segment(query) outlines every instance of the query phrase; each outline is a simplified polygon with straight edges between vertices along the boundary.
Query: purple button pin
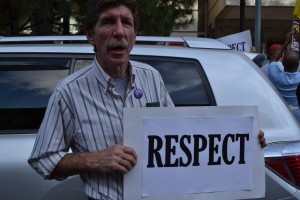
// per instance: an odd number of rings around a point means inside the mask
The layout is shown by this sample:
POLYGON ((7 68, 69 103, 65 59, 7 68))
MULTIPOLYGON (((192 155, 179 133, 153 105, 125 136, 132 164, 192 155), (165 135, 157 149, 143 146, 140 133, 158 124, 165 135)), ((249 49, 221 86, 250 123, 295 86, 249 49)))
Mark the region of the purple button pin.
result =
POLYGON ((143 91, 140 89, 135 89, 134 94, 135 98, 140 99, 143 95, 143 91))

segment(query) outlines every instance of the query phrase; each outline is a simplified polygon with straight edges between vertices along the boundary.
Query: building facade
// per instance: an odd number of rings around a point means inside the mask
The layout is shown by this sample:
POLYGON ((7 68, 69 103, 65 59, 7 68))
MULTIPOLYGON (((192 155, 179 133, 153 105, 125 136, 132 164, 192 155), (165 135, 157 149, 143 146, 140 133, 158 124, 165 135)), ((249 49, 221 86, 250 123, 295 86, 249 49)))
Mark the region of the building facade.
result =
POLYGON ((283 43, 286 35, 291 29, 293 20, 297 19, 293 15, 293 11, 296 1, 297 0, 198 0, 198 2, 195 6, 195 23, 184 30, 174 30, 172 35, 177 36, 181 35, 201 37, 218 38, 239 32, 243 30, 251 30, 252 41, 255 41, 255 24, 257 8, 255 4, 256 2, 260 3, 260 16, 261 18, 260 23, 261 35, 260 33, 261 52, 265 53, 269 46, 274 43, 283 43))

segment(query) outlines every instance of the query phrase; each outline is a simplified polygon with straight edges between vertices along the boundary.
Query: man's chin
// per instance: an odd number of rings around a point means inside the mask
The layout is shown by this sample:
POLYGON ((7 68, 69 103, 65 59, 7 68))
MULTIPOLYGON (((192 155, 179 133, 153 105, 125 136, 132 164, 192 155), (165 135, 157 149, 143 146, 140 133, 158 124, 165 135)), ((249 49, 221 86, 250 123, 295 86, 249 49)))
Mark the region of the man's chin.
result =
POLYGON ((128 64, 128 59, 111 59, 111 64, 114 65, 118 66, 122 66, 126 64, 128 64))
POLYGON ((119 57, 117 56, 110 56, 109 58, 111 63, 114 64, 119 64, 117 65, 128 63, 129 58, 128 56, 124 56, 124 55, 119 57))

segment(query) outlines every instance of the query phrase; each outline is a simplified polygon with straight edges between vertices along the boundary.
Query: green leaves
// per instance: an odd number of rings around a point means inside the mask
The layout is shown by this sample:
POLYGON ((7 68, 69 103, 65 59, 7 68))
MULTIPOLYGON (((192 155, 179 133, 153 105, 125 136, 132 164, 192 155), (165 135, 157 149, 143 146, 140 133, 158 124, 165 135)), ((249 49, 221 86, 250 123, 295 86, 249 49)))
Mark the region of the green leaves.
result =
MULTIPOLYGON (((7 35, 5 36, 26 34, 39 35, 54 35, 83 34, 84 32, 85 14, 88 0, 0 0, 0 35, 7 35)), ((137 0, 137 3, 140 20, 138 35, 169 36, 173 29, 183 27, 193 22, 194 21, 193 14, 196 0, 137 0)))
POLYGON ((169 36, 173 29, 183 27, 193 22, 194 18, 193 17, 194 6, 197 0, 167 0, 169 1, 163 0, 137 0, 138 8, 140 19, 139 35, 167 36, 169 36))

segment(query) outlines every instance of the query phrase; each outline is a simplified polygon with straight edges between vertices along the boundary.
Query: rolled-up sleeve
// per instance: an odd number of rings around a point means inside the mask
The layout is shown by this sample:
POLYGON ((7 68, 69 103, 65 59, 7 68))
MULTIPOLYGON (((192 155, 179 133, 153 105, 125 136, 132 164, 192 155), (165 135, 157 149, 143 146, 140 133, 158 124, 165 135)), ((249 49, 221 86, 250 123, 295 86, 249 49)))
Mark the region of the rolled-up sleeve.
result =
POLYGON ((59 91, 55 91, 52 95, 49 101, 45 115, 37 135, 35 143, 31 154, 28 160, 29 165, 38 173, 46 179, 50 179, 50 175, 55 168, 59 161, 68 153, 72 139, 72 115, 69 108, 66 103, 66 102, 59 91))

